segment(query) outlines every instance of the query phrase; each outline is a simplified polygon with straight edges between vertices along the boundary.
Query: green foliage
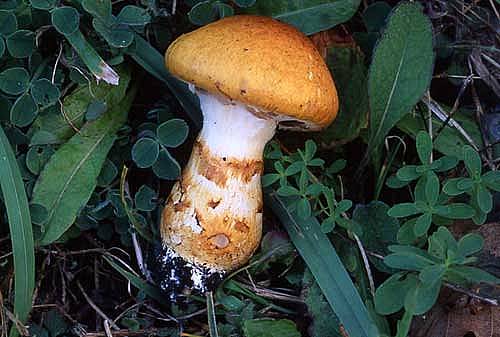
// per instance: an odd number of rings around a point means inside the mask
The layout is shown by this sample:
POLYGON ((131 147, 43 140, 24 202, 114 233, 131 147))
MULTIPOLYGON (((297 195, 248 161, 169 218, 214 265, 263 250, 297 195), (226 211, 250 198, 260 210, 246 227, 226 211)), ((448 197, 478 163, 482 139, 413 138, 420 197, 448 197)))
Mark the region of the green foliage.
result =
POLYGON ((250 13, 271 16, 281 21, 289 23, 308 35, 329 29, 350 19, 356 11, 361 1, 357 0, 315 0, 304 2, 292 2, 285 0, 276 0, 272 1, 262 0, 257 0, 255 5, 246 10, 250 13))
POLYGON ((450 196, 456 196, 465 193, 469 194, 471 199, 471 203, 474 207, 477 213, 473 220, 478 224, 484 223, 487 214, 492 210, 493 204, 491 191, 500 191, 500 173, 497 171, 488 171, 482 175, 482 163, 479 154, 471 147, 467 145, 463 147, 463 159, 466 170, 468 174, 468 177, 453 178, 446 181, 443 191, 450 196))
MULTIPOLYGON (((296 153, 289 155, 284 155, 279 148, 273 143, 271 152, 267 154, 267 158, 278 159, 274 164, 277 173, 272 173, 264 175, 262 179, 264 188, 275 184, 279 185, 276 189, 278 195, 282 197, 286 197, 288 201, 287 206, 291 211, 297 211, 297 215, 303 219, 307 219, 312 216, 319 215, 324 216, 321 226, 323 231, 326 233, 330 232, 337 224, 346 229, 359 232, 355 223, 343 218, 341 215, 352 207, 352 201, 346 199, 336 200, 334 190, 330 187, 322 183, 312 172, 314 170, 325 170, 324 161, 319 158, 315 158, 317 146, 313 140, 306 141, 304 150, 299 149, 296 153)), ((331 169, 339 162, 335 162, 328 168, 326 168, 326 173, 336 173, 331 169)))
POLYGON ((330 305, 350 336, 351 335, 362 336, 378 336, 377 329, 370 317, 349 276, 327 236, 321 232, 319 223, 313 216, 305 221, 294 212, 290 210, 289 204, 278 196, 273 194, 268 197, 267 201, 275 213, 281 220, 296 247, 317 281, 330 305))
POLYGON ((155 174, 160 178, 174 180, 180 175, 180 167, 176 160, 169 153, 168 148, 174 148, 179 146, 186 140, 188 133, 188 126, 182 119, 172 119, 162 123, 156 127, 155 133, 151 130, 145 130, 142 137, 135 143, 132 149, 132 158, 138 167, 143 168, 147 168, 152 167, 155 174))
MULTIPOLYGON (((188 136, 188 124, 178 117, 190 116, 195 129, 202 126, 197 98, 165 69, 163 52, 174 37, 195 28, 188 24, 202 25, 232 14, 249 13, 271 16, 290 23, 309 35, 346 22, 341 29, 321 36, 328 45, 327 62, 339 92, 340 111, 335 124, 306 142, 299 134, 278 134, 282 143, 273 142, 266 153, 266 171, 261 183, 266 187, 266 201, 291 237, 278 231, 271 215, 264 213, 265 225, 261 246, 243 272, 214 291, 216 306, 208 308, 211 336, 296 336, 307 333, 313 336, 340 336, 340 325, 352 336, 388 336, 392 329, 400 337, 407 336, 413 316, 429 311, 445 282, 465 286, 479 282, 498 283, 498 279, 475 266, 484 241, 477 233, 454 238, 446 227, 457 218, 483 223, 494 206, 494 193, 500 190, 500 175, 484 168, 490 149, 483 146, 481 131, 471 111, 462 108, 467 100, 457 99, 458 106, 442 111, 453 114, 448 124, 428 114, 450 98, 438 97, 441 84, 433 87, 431 100, 415 105, 430 83, 433 61, 431 27, 417 2, 400 2, 394 9, 385 1, 333 0, 291 1, 237 0, 131 1, 85 0, 62 2, 51 0, 0 1, 0 120, 2 131, 0 145, 6 165, 0 165, 0 240, 10 233, 13 260, 8 253, 11 246, 0 244, 0 284, 10 284, 10 270, 14 270, 14 293, 3 298, 5 307, 29 325, 32 336, 55 337, 74 333, 58 311, 33 311, 31 323, 25 321, 31 307, 35 275, 32 230, 36 232, 39 244, 66 243, 39 249, 40 261, 51 251, 36 301, 47 298, 46 281, 57 282, 54 275, 68 281, 91 279, 94 272, 102 289, 91 295, 104 312, 111 314, 110 297, 125 294, 127 283, 112 284, 113 294, 102 291, 114 278, 104 276, 110 269, 138 289, 133 294, 139 305, 147 296, 162 304, 161 312, 176 318, 187 315, 190 320, 181 319, 189 330, 191 319, 201 319, 196 329, 204 329, 206 317, 194 314, 207 308, 204 300, 191 293, 183 299, 183 306, 168 305, 164 293, 150 282, 149 271, 143 271, 145 280, 132 270, 124 253, 131 253, 132 245, 142 247, 145 255, 158 240, 158 225, 171 181, 178 178, 181 169, 173 154, 187 159, 189 149, 183 146, 188 136), (374 162, 383 160, 381 146, 389 132, 403 140, 394 150, 391 145, 377 180, 375 195, 386 202, 365 199, 371 188, 350 176, 358 163, 361 141, 366 141, 374 162), (110 249, 103 270, 97 257, 91 269, 85 256, 65 253, 88 243, 110 249), (279 306, 280 297, 297 300, 299 288, 311 321, 302 320, 294 306, 279 306), (127 117, 136 85, 141 92, 127 117), (388 173, 394 173, 385 184, 404 190, 386 191, 384 183, 388 173), (411 150, 408 136, 416 139, 416 151, 411 150), (378 287, 374 298, 370 276, 378 287), (296 325, 280 316, 301 321, 296 325), (135 60, 135 65, 123 64, 125 60, 135 60), (388 206, 391 199, 399 203, 388 206)), ((479 48, 486 56, 490 47, 452 44, 449 26, 435 35, 438 58, 453 66, 444 71, 456 75, 447 82, 465 86, 460 76, 473 72, 480 99, 483 91, 475 76, 489 83, 474 63, 469 70, 467 48, 479 48)), ((150 330, 160 336, 179 336, 179 327, 155 328, 165 320, 153 320, 142 314, 156 305, 148 300, 147 305, 131 306, 116 323, 133 331, 150 330)), ((68 315, 72 317, 72 296, 62 296, 68 315)), ((478 16, 489 15, 483 6, 475 4, 478 16)), ((67 282, 64 289, 73 287, 76 282, 67 282)), ((434 74, 439 81, 445 74, 434 74)))
POLYGON ((301 335, 297 330, 294 323, 292 321, 284 319, 279 320, 265 319, 257 319, 253 320, 249 320, 245 321, 243 329, 244 331, 245 337, 300 337, 301 335))
POLYGON ((328 50, 327 61, 328 66, 335 80, 335 84, 338 92, 340 105, 338 115, 334 123, 321 133, 321 137, 327 142, 336 140, 344 142, 357 138, 359 136, 361 129, 367 127, 368 113, 369 109, 368 104, 367 81, 365 59, 361 52, 352 45, 347 47, 333 47, 328 50))
MULTIPOLYGON (((35 269, 34 242, 31 224, 31 219, 28 206, 28 202, 20 170, 14 153, 1 126, 0 128, 0 186, 8 218, 14 259, 15 282, 14 285, 14 313, 21 322, 25 322, 28 317, 32 304, 32 298, 35 286, 35 269)), ((19 336, 17 328, 13 327, 10 334, 11 337, 19 336)))
POLYGON ((320 288, 309 270, 306 270, 304 274, 302 289, 302 295, 308 311, 308 315, 312 320, 312 324, 310 325, 311 337, 342 337, 340 330, 340 323, 329 304, 326 300, 320 288))
MULTIPOLYGON (((454 127, 448 124, 441 130, 438 136, 436 134, 439 129, 443 126, 443 122, 439 121, 436 117, 432 117, 433 143, 434 149, 445 155, 460 158, 462 157, 462 146, 469 144, 467 140, 463 138, 462 134, 454 127)), ((475 144, 482 144, 481 132, 478 125, 472 117, 470 112, 462 109, 455 112, 452 118, 455 120, 466 130, 467 134, 471 137, 475 144)), ((427 131, 428 120, 424 120, 415 114, 408 114, 398 122, 397 127, 414 138, 421 131, 427 131)), ((447 112, 449 109, 445 109, 447 112)))
POLYGON ((403 2, 394 9, 390 17, 386 28, 375 49, 368 77, 368 91, 370 107, 369 152, 376 150, 392 127, 405 115, 409 113, 428 87, 431 79, 434 56, 432 42, 432 28, 429 20, 422 12, 421 6, 416 3, 403 2))
POLYGON ((115 139, 117 130, 122 126, 126 119, 133 95, 95 121, 85 124, 83 128, 67 142, 56 151, 44 168, 36 182, 33 192, 33 201, 45 207, 49 212, 47 221, 40 229, 39 244, 46 245, 55 241, 71 226, 82 207, 87 203, 97 183, 97 178, 101 170, 107 155, 112 146, 115 139))

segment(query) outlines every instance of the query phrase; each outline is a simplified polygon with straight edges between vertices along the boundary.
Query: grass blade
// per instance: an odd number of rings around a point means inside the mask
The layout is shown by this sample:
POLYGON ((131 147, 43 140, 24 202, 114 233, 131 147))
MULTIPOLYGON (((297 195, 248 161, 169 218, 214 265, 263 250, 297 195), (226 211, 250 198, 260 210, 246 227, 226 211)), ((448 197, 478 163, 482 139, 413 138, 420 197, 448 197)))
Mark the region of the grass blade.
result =
MULTIPOLYGON (((0 125, 0 184, 8 217, 12 246, 14 263, 15 279, 14 312, 17 317, 21 322, 25 322, 28 317, 31 307, 35 281, 35 271, 34 242, 29 207, 24 185, 15 155, 5 134, 0 125)), ((13 327, 10 333, 11 337, 19 335, 17 329, 13 327)))
POLYGON ((95 77, 99 80, 103 80, 108 83, 114 85, 118 85, 119 81, 119 76, 100 56, 95 50, 86 40, 82 33, 78 30, 71 34, 65 36, 68 41, 71 45, 76 51, 82 60, 95 77))
POLYGON ((161 303, 165 302, 166 297, 162 291, 156 287, 144 280, 136 274, 126 270, 116 263, 108 256, 104 256, 103 258, 117 271, 130 282, 134 286, 140 290, 144 291, 147 295, 161 303))
POLYGON ((133 59, 147 71, 158 79, 164 82, 178 100, 188 115, 198 128, 201 128, 202 122, 202 117, 197 98, 188 88, 187 84, 184 83, 172 76, 166 69, 163 56, 145 40, 136 33, 134 47, 129 48, 127 52, 133 59))
POLYGON ((215 312, 215 308, 213 296, 213 293, 214 292, 210 291, 206 293, 207 312, 210 337, 219 337, 219 335, 217 329, 217 325, 215 312))
POLYGON ((367 310, 340 259, 328 238, 321 230, 317 219, 313 217, 307 220, 302 220, 287 209, 286 202, 275 194, 276 193, 266 193, 266 201, 281 221, 297 249, 311 271, 330 305, 350 336, 367 337, 374 337, 379 335, 376 327, 370 317, 367 310))

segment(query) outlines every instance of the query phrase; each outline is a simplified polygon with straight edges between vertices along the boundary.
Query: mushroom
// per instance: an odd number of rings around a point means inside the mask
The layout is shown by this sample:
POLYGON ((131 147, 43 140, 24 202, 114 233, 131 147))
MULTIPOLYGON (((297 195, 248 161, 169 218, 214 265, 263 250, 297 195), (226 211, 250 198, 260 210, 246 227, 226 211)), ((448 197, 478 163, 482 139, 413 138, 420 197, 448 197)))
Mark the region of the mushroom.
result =
POLYGON ((274 135, 276 127, 298 130, 318 130, 332 123, 338 110, 337 92, 331 75, 321 56, 307 37, 293 27, 267 17, 247 15, 238 15, 222 19, 179 37, 167 49, 165 59, 167 68, 173 75, 190 84, 190 88, 198 95, 203 116, 203 127, 195 142, 190 159, 179 180, 174 186, 163 211, 160 230, 163 246, 162 252, 156 256, 164 275, 159 284, 165 290, 188 288, 203 292, 226 273, 245 264, 259 245, 262 231, 262 210, 261 175, 263 171, 263 151, 266 144, 274 135))

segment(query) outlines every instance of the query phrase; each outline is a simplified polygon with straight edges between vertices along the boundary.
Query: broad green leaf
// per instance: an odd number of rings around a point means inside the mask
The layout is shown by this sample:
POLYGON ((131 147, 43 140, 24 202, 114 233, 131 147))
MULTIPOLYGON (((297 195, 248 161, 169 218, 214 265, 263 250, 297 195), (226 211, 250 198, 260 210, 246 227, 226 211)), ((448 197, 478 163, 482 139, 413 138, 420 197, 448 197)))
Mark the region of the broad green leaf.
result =
POLYGON ((257 0, 255 5, 245 10, 250 13, 274 17, 274 18, 292 25, 307 35, 309 35, 329 29, 339 24, 349 20, 357 10, 361 0, 318 0, 300 1, 278 0, 269 1, 267 0, 257 0))
POLYGON ((417 271, 422 269, 427 266, 432 265, 433 261, 420 255, 415 254, 411 252, 400 252, 394 253, 389 255, 384 258, 384 263, 390 267, 404 270, 417 271))
POLYGON ((75 8, 67 6, 63 6, 57 8, 51 12, 51 17, 52 23, 55 29, 61 34, 65 35, 69 35, 75 33, 79 28, 79 13, 75 8))
POLYGON ((270 194, 266 193, 267 202, 288 232, 294 244, 314 276, 318 284, 329 303, 349 335, 361 337, 374 337, 379 335, 377 329, 369 315, 368 312, 341 261, 326 235, 321 231, 319 223, 314 216, 306 220, 301 220, 297 215, 290 211, 285 202, 274 193, 270 194))
MULTIPOLYGON (((0 185, 9 225, 14 263, 14 307, 13 311, 16 316, 21 322, 25 323, 31 310, 32 298, 35 286, 35 268, 34 243, 31 220, 29 210, 28 202, 21 173, 13 150, 1 126, 0 127, 0 185)), ((13 326, 10 336, 13 337, 18 336, 18 330, 13 326)))
POLYGON ((481 178, 483 183, 490 189, 495 191, 500 192, 500 171, 488 171, 481 178))
POLYGON ((37 117, 28 134, 33 134, 39 131, 49 132, 54 135, 56 140, 62 143, 71 137, 76 132, 74 128, 79 129, 83 125, 85 114, 89 106, 93 102, 98 101, 105 102, 106 106, 110 107, 115 106, 121 102, 125 96, 126 90, 130 81, 130 72, 119 69, 120 81, 118 87, 101 82, 97 85, 94 83, 86 83, 80 86, 64 98, 63 103, 64 112, 55 109, 37 117))
POLYGON ((16 32, 8 36, 7 41, 6 39, 7 48, 11 56, 15 58, 24 58, 30 56, 34 52, 35 44, 35 36, 34 32, 27 30, 17 30, 16 32))
POLYGON ((16 31, 18 26, 17 21, 17 19, 14 13, 14 12, 6 10, 0 10, 0 35, 8 36, 8 35, 12 34, 16 31))
POLYGON ((451 233, 446 227, 442 226, 440 226, 437 231, 432 234, 432 237, 435 237, 443 246, 445 250, 456 250, 457 248, 457 243, 455 239, 451 233))
POLYGON ((436 207, 436 214, 447 218, 454 219, 468 219, 474 216, 475 212, 474 208, 473 208, 467 204, 461 203, 455 203, 436 207))
POLYGON ((117 19, 120 23, 135 26, 142 26, 150 22, 151 18, 147 11, 143 8, 131 5, 126 5, 128 6, 123 7, 117 17, 117 19))
POLYGON ((500 284, 500 279, 489 273, 478 268, 467 266, 454 266, 449 269, 448 273, 454 273, 458 275, 468 281, 472 283, 477 283, 484 282, 494 284, 500 284))
POLYGON ((453 169, 451 168, 455 168, 458 163, 458 159, 456 157, 450 156, 444 156, 434 161, 431 166, 435 172, 443 172, 453 169))
POLYGON ((440 184, 439 179, 435 173, 431 171, 429 171, 426 178, 425 189, 425 193, 426 201, 427 201, 429 205, 435 205, 437 202, 439 195, 440 184))
POLYGON ((181 145, 187 138, 189 129, 187 124, 184 120, 175 118, 167 121, 158 126, 156 133, 159 141, 163 145, 167 147, 177 147, 181 145))
POLYGON ((158 144, 155 139, 147 138, 141 138, 136 142, 132 148, 132 158, 138 167, 143 168, 151 167, 155 163, 158 158, 160 149, 158 144))
POLYGON ((10 112, 10 119, 13 124, 20 127, 25 127, 32 123, 36 116, 38 112, 38 108, 36 103, 32 97, 28 92, 18 97, 18 98, 13 105, 10 112))
POLYGON ((48 211, 44 206, 37 204, 33 203, 31 204, 30 205, 30 212, 32 223, 38 225, 42 225, 47 221, 48 215, 48 211))
POLYGON ((26 157, 26 166, 33 174, 38 175, 52 155, 54 154, 54 150, 49 146, 32 146, 28 151, 26 157))
POLYGON ((481 176, 481 170, 482 172, 481 165, 482 167, 481 160, 481 159, 479 155, 471 146, 467 145, 463 147, 463 160, 470 177, 475 178, 481 176))
POLYGON ((160 178, 170 180, 174 180, 178 178, 181 172, 180 166, 177 162, 166 149, 161 149, 157 160, 154 164, 152 168, 154 173, 160 178))
POLYGON ((311 215, 311 206, 309 200, 306 198, 302 198, 298 201, 297 208, 297 214, 300 218, 304 219, 308 219, 311 215))
POLYGON ((202 26, 214 21, 218 18, 217 12, 214 6, 211 1, 201 1, 193 6, 189 12, 188 17, 191 22, 196 25, 202 26))
POLYGON ((380 314, 387 315, 395 313, 399 311, 403 307, 406 294, 408 290, 405 283, 403 279, 404 273, 400 272, 393 275, 383 282, 377 289, 375 293, 375 307, 376 311, 380 314))
POLYGON ((478 234, 473 233, 469 233, 464 236, 459 240, 458 245, 458 253, 464 255, 464 256, 468 256, 478 252, 483 248, 484 240, 482 236, 478 234))
POLYGON ((419 158, 422 164, 429 164, 432 153, 432 141, 427 133, 423 131, 421 131, 417 134, 416 141, 416 147, 419 158))
POLYGON ((36 182, 33 192, 33 202, 41 204, 49 210, 49 216, 40 240, 39 245, 46 245, 56 241, 72 225, 81 209, 88 201, 97 183, 97 179, 109 151, 115 139, 115 133, 122 126, 126 119, 133 95, 129 94, 120 104, 116 105, 100 118, 95 121, 87 123, 83 128, 66 143, 58 149, 45 166, 36 182))
POLYGON ((5 70, 0 73, 0 89, 6 93, 12 95, 18 95, 26 91, 28 87, 30 79, 30 76, 26 69, 19 67, 13 67, 5 70))
POLYGON ((415 276, 411 275, 414 280, 410 286, 410 290, 407 295, 405 299, 405 310, 413 312, 416 314, 422 314, 428 311, 435 303, 439 294, 439 291, 441 287, 441 282, 436 282, 428 285, 424 284, 418 280, 415 276))
POLYGON ((367 127, 368 117, 368 110, 367 77, 366 73, 365 58, 359 49, 352 46, 347 47, 336 47, 328 49, 327 62, 329 68, 335 80, 335 83, 339 97, 339 111, 336 119, 327 129, 321 132, 321 137, 327 142, 338 140, 346 141, 357 138, 361 129, 367 127))
POLYGON ((430 213, 425 213, 423 214, 417 218, 414 229, 415 235, 418 237, 425 235, 429 229, 432 223, 432 214, 430 213))
POLYGON ((492 196, 488 189, 481 184, 482 185, 477 185, 474 190, 474 197, 476 200, 476 202, 482 212, 487 213, 488 213, 492 210, 493 206, 493 201, 492 196))
POLYGON ((414 203, 400 203, 402 204, 397 204, 390 208, 387 213, 389 216, 396 217, 404 217, 413 215, 419 213, 419 211, 415 205, 414 203))
POLYGON ((102 169, 98 177, 97 182, 98 186, 102 187, 106 187, 111 184, 118 174, 118 170, 116 166, 111 160, 107 159, 104 164, 102 169))
POLYGON ((418 166, 414 165, 405 165, 397 171, 396 175, 398 179, 404 182, 411 181, 415 180, 416 179, 422 175, 422 173, 417 171, 418 166))
POLYGON ((94 29, 108 42, 110 46, 117 48, 122 48, 127 47, 131 45, 134 39, 134 33, 126 26, 118 24, 107 25, 103 23, 100 19, 94 19, 92 22, 94 29))
POLYGON ((443 192, 447 194, 447 195, 454 196, 459 195, 465 192, 465 191, 458 187, 460 182, 463 178, 453 178, 446 181, 443 187, 443 192))
POLYGON ((281 196, 287 197, 291 196, 295 196, 300 195, 300 192, 296 187, 288 185, 284 185, 286 186, 282 186, 277 190, 277 194, 281 196))
POLYGON ((46 107, 53 104, 57 102, 60 96, 60 92, 58 88, 47 79, 43 78, 37 80, 32 83, 31 90, 31 94, 35 102, 43 107, 46 107))
POLYGON ((430 21, 422 12, 422 8, 419 3, 402 2, 393 10, 386 28, 375 50, 369 72, 368 83, 368 91, 371 111, 370 116, 370 122, 369 153, 379 146, 391 128, 405 115, 409 113, 428 87, 431 79, 434 59, 432 40, 432 29, 430 21))
POLYGON ((420 271, 419 278, 421 282, 425 285, 433 285, 437 282, 440 282, 446 271, 446 266, 442 264, 438 264, 426 267, 425 267, 420 271))
POLYGON ((155 200, 157 197, 156 193, 153 189, 146 185, 142 185, 137 192, 134 197, 135 203, 137 209, 143 211, 152 211, 156 207, 156 203, 155 200))
POLYGON ((245 337, 300 337, 301 335, 298 331, 295 325, 292 321, 285 319, 279 319, 279 320, 264 318, 266 319, 258 319, 248 320, 244 321, 243 325, 243 329, 245 337))
POLYGON ((85 119, 88 121, 94 120, 100 117, 107 109, 107 105, 105 101, 96 100, 96 101, 91 102, 88 106, 85 113, 85 119))
POLYGON ((31 138, 30 142, 30 146, 37 145, 57 144, 59 142, 58 141, 54 135, 55 134, 49 133, 51 132, 41 130, 34 133, 31 138))
POLYGON ((436 235, 431 235, 428 239, 428 250, 427 248, 428 253, 440 260, 444 261, 446 257, 447 249, 446 243, 441 241, 436 235))
POLYGON ((57 1, 58 0, 29 0, 30 3, 33 8, 44 10, 48 10, 52 9, 55 5, 57 1))

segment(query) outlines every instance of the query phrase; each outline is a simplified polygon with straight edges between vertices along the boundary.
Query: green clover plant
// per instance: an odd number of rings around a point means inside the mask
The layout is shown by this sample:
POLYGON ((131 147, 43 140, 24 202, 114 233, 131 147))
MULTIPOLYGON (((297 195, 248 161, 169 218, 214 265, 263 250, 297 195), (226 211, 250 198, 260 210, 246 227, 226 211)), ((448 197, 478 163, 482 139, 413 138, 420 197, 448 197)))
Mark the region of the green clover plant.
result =
POLYGON ((464 177, 454 178, 447 180, 442 191, 451 196, 457 196, 466 193, 470 195, 471 199, 471 203, 476 210, 477 214, 473 218, 476 224, 482 224, 486 219, 486 215, 492 210, 493 204, 491 191, 500 191, 500 171, 489 171, 482 174, 482 168, 481 159, 478 153, 471 147, 467 145, 463 147, 463 159, 466 170, 469 177, 464 177))

